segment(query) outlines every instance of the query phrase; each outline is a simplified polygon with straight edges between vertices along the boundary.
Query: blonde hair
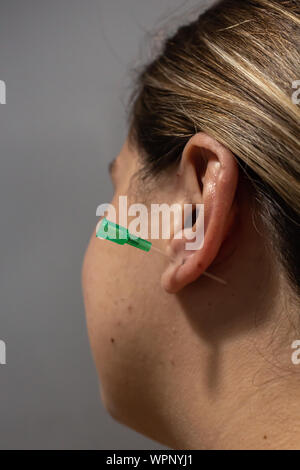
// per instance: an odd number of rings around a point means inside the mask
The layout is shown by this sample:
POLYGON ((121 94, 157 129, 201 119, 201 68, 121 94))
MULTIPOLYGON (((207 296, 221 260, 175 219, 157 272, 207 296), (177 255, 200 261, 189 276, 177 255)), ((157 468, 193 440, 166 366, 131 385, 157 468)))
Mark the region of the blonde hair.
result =
POLYGON ((159 173, 178 161, 186 142, 195 132, 203 131, 212 136, 231 150, 252 183, 262 212, 268 213, 267 219, 279 241, 281 257, 294 284, 300 286, 299 259, 297 245, 299 238, 300 194, 300 150, 299 133, 300 109, 292 100, 294 81, 300 79, 299 14, 299 1, 285 0, 224 0, 187 25, 181 26, 173 36, 166 39, 157 58, 137 72, 136 84, 129 103, 129 141, 139 149, 152 173, 159 173))

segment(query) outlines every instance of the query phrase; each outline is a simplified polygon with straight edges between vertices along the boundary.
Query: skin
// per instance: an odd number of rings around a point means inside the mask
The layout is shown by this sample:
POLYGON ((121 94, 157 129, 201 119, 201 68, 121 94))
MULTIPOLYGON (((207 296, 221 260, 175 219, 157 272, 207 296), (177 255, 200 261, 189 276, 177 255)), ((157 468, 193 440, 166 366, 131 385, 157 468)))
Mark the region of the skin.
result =
POLYGON ((129 203, 143 202, 149 207, 151 203, 204 203, 205 221, 205 238, 203 247, 193 252, 185 252, 185 240, 174 239, 177 228, 172 230, 170 239, 154 240, 153 244, 168 254, 170 259, 155 252, 146 253, 127 245, 122 246, 96 238, 94 230, 84 258, 82 280, 89 337, 99 377, 102 400, 109 413, 118 421, 174 449, 296 449, 300 447, 299 410, 300 391, 299 382, 299 367, 291 362, 291 343, 299 338, 297 301, 267 242, 269 237, 264 228, 253 217, 253 204, 247 184, 239 174, 235 158, 229 150, 204 133, 196 133, 186 144, 179 166, 146 185, 140 183, 141 158, 126 140, 117 158, 112 177, 115 191, 112 203, 118 209, 118 196, 127 195, 129 203), (202 271, 208 271, 227 281, 225 286, 204 276, 202 271))

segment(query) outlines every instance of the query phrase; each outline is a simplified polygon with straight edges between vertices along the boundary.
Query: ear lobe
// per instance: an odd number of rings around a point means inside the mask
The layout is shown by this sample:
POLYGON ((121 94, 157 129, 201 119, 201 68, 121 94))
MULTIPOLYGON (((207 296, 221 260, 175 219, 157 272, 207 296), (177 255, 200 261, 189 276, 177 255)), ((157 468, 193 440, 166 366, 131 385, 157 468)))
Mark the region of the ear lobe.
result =
MULTIPOLYGON (((204 223, 204 241, 201 248, 187 249, 187 244, 191 244, 191 240, 185 236, 184 227, 181 228, 183 237, 174 236, 170 241, 168 249, 171 259, 169 264, 162 276, 162 286, 167 292, 175 293, 201 276, 203 272, 207 270, 216 257, 231 225, 234 221, 235 213, 234 201, 238 182, 238 165, 232 152, 213 138, 201 132, 194 135, 185 146, 180 165, 180 188, 186 195, 186 203, 195 204, 203 203, 204 216, 200 222, 204 223)), ((202 228, 197 220, 197 229, 202 228)))

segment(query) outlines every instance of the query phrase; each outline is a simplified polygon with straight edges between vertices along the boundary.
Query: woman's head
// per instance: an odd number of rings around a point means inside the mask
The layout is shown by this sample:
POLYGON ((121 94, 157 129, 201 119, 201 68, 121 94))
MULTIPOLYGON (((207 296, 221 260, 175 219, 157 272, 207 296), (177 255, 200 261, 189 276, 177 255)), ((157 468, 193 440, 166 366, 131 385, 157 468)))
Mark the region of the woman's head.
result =
POLYGON ((295 285, 300 287, 300 262, 295 243, 299 241, 292 234, 298 235, 300 204, 299 159, 299 108, 292 101, 292 83, 299 78, 299 2, 289 1, 245 1, 233 0, 220 3, 191 24, 181 27, 177 33, 166 41, 161 55, 144 69, 138 79, 132 98, 130 139, 144 158, 147 170, 153 174, 162 173, 180 161, 182 152, 189 139, 198 131, 205 132, 231 150, 244 173, 249 176, 258 205, 257 210, 265 216, 265 220, 270 226, 270 235, 275 233, 282 246, 277 248, 295 285))
MULTIPOLYGON (((231 421, 232 433, 241 419, 250 419, 244 403, 249 400, 256 411, 263 402, 264 391, 254 395, 254 375, 261 384, 269 374, 272 383, 274 371, 271 366, 267 374, 263 355, 268 356, 268 364, 278 361, 289 369, 290 339, 290 321, 282 318, 282 312, 288 312, 295 322, 300 283, 298 240, 300 219, 299 154, 299 108, 292 100, 293 84, 298 78, 299 50, 299 3, 295 1, 249 0, 224 0, 167 39, 160 54, 138 73, 129 105, 129 134, 114 166, 115 193, 112 203, 118 207, 118 197, 126 194, 129 203, 160 204, 204 204, 205 237, 202 248, 186 253, 184 239, 177 239, 176 234, 182 227, 173 227, 169 240, 158 240, 155 245, 173 256, 170 261, 154 253, 146 254, 130 248, 102 242, 93 235, 85 259, 83 274, 85 300, 90 338, 100 378, 103 400, 113 416, 137 430, 172 446, 212 446, 217 433, 223 446, 230 432, 220 430, 220 422, 231 421), (226 287, 202 276, 204 271, 209 271, 227 280, 226 287), (266 348, 276 328, 278 332, 271 348, 266 348), (186 262, 180 265, 172 260, 179 257, 186 262), (235 414, 239 408, 242 418, 235 414)), ((268 419, 267 430, 273 421, 268 419)))

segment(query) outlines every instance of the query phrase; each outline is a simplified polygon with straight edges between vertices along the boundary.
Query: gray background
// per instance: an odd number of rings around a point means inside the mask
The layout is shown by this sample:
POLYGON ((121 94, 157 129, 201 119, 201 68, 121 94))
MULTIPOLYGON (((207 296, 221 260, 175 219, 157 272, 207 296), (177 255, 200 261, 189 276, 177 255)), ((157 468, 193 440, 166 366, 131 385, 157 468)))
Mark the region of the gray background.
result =
POLYGON ((0 105, 0 211, 1 217, 0 246, 1 265, 0 282, 0 338, 7 344, 7 365, 0 365, 0 449, 159 449, 159 445, 116 423, 108 415, 100 402, 96 372, 91 358, 85 323, 80 281, 82 259, 90 234, 96 223, 95 211, 98 204, 111 201, 112 189, 107 173, 107 164, 119 151, 126 135, 125 105, 130 87, 130 67, 150 58, 149 37, 167 21, 170 31, 188 17, 196 4, 199 12, 210 1, 152 0, 0 0, 0 78, 7 84, 7 105, 0 105))

